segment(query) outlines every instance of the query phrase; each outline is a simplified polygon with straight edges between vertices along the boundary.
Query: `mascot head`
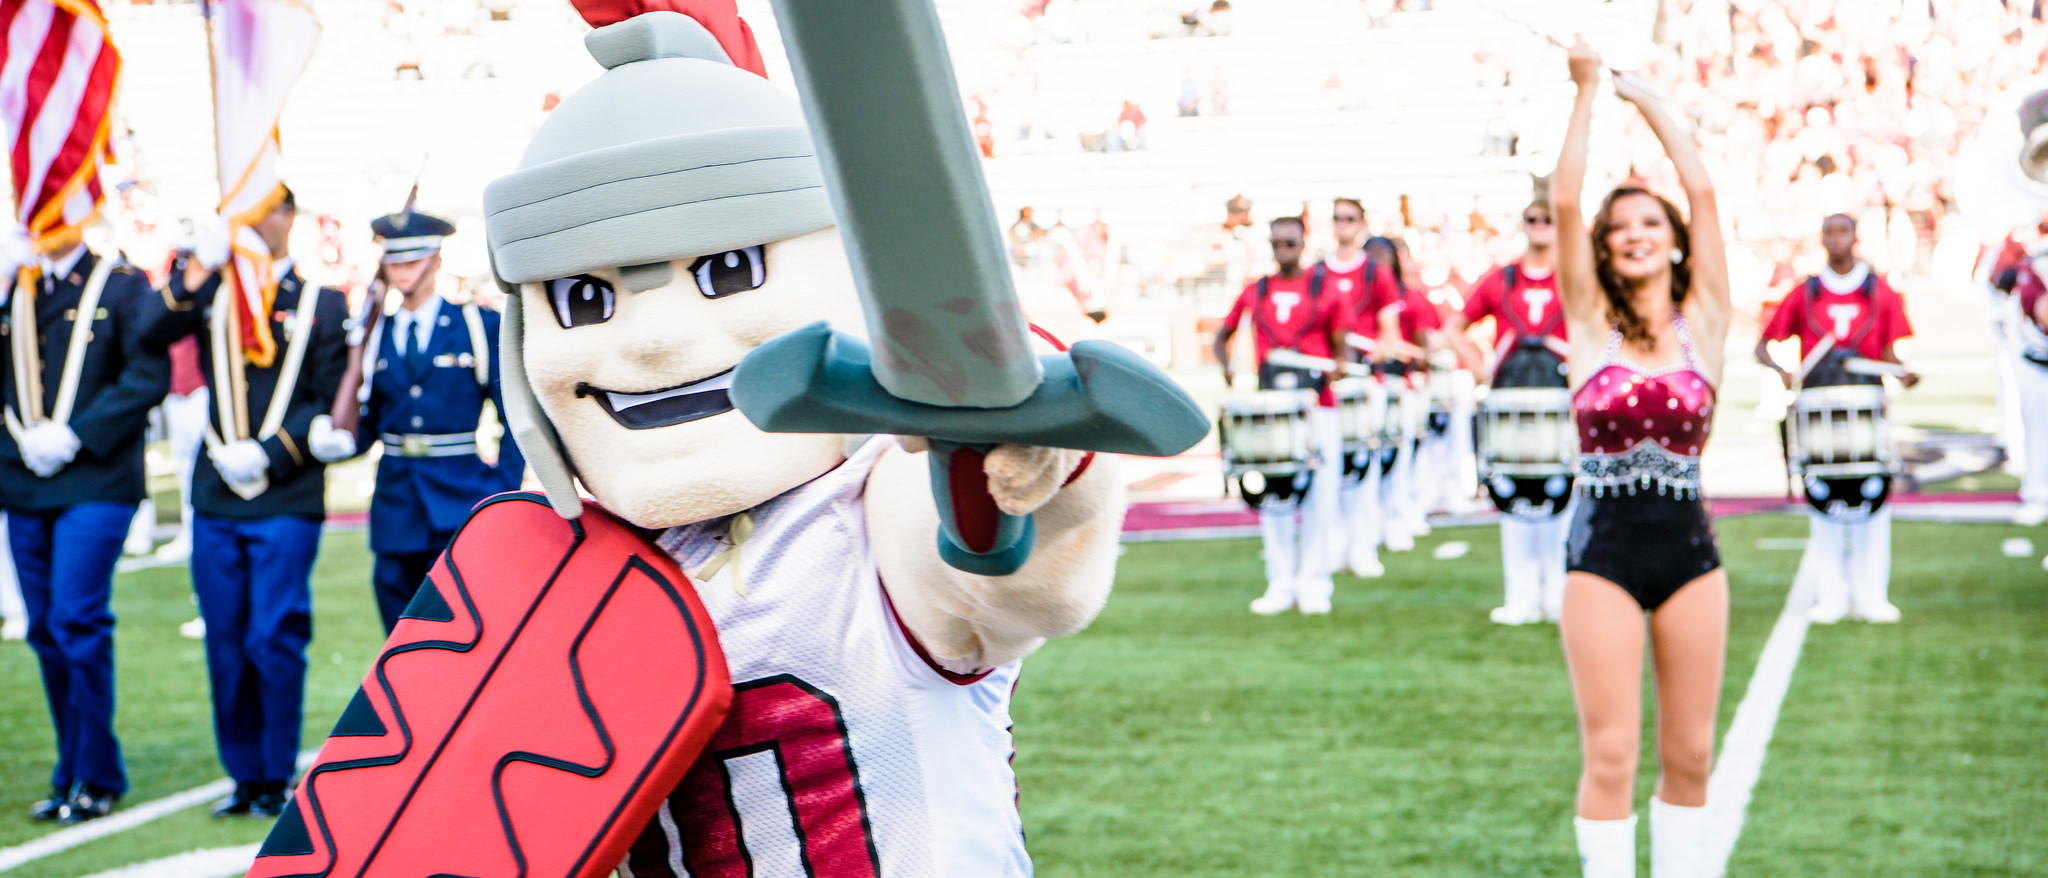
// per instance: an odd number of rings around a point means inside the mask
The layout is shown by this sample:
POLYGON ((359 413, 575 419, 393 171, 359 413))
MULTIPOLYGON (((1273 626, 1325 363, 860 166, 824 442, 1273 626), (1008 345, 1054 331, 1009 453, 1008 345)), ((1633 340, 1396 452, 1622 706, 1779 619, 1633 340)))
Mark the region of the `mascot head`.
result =
POLYGON ((843 436, 762 433, 731 405, 726 389, 738 360, 761 343, 821 318, 855 331, 861 326, 858 298, 800 105, 764 79, 757 49, 732 0, 581 0, 578 7, 594 26, 585 45, 607 72, 557 107, 536 134, 515 171, 489 184, 484 201, 491 261, 509 296, 503 355, 507 423, 559 512, 569 518, 581 513, 576 478, 609 509, 641 527, 661 528, 742 512, 827 471, 843 460, 843 436))

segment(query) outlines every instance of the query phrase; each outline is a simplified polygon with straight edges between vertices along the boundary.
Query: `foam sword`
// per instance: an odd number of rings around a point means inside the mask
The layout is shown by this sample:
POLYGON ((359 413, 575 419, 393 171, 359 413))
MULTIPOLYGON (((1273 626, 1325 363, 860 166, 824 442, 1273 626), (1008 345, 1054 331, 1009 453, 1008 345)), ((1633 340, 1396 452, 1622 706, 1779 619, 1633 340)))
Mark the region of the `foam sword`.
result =
POLYGON ((867 340, 814 324, 760 346, 738 363, 730 395, 743 414, 764 431, 910 435, 930 438, 929 469, 941 524, 939 554, 957 569, 983 575, 1006 575, 1023 566, 1036 533, 1030 517, 1001 514, 989 496, 981 462, 989 448, 1006 443, 1153 456, 1176 455, 1207 435, 1208 420, 1183 390, 1143 358, 1114 344, 1084 340, 1062 354, 1035 357, 940 27, 931 0, 774 0, 774 7, 863 306, 867 340))

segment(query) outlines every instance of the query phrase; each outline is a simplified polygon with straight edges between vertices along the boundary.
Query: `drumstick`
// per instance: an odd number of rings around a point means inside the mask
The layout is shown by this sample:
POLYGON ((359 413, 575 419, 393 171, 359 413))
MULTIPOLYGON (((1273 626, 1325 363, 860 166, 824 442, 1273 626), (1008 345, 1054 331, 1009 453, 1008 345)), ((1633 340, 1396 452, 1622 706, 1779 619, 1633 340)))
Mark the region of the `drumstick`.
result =
POLYGON ((1843 367, 1845 371, 1854 374, 1876 376, 1889 376, 1902 379, 1908 373, 1903 364, 1858 357, 1853 357, 1846 360, 1843 367))
POLYGON ((1271 364, 1288 368, 1296 368, 1327 372, 1340 372, 1344 374, 1367 374, 1369 370, 1358 364, 1340 364, 1332 358, 1316 357, 1288 349, 1275 349, 1268 353, 1267 360, 1271 364))

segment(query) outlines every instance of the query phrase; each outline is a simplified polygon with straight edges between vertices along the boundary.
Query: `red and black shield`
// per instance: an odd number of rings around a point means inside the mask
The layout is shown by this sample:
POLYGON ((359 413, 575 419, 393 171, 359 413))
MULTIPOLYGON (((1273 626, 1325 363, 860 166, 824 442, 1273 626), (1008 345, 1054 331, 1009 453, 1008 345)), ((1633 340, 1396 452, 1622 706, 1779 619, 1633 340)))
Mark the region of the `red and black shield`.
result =
POLYGON ((486 501, 473 512, 423 584, 247 873, 250 878, 407 876, 598 876, 610 873, 718 728, 732 699, 730 680, 710 618, 683 573, 645 534, 588 502, 580 519, 564 521, 536 494, 504 494, 486 501))

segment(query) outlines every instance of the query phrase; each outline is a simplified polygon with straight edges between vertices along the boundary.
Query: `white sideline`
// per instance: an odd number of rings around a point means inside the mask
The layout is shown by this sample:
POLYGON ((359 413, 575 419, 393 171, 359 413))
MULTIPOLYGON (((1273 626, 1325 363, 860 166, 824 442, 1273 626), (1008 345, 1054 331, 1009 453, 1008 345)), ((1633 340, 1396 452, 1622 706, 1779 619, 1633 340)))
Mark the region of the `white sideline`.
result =
POLYGON ((87 878, 228 878, 241 875, 248 870, 260 847, 260 843, 235 847, 196 850, 153 861, 118 868, 93 874, 87 878))
MULTIPOLYGON (((131 807, 118 809, 108 816, 55 831, 12 847, 0 849, 0 873, 34 861, 124 831, 184 809, 222 798, 233 792, 234 783, 225 778, 131 807)), ((304 750, 299 755, 298 764, 301 771, 311 763, 316 750, 304 750)))
POLYGON ((1809 626, 1805 611, 1812 601, 1810 582, 1796 577, 1784 607, 1760 655, 1753 676, 1726 733, 1708 785, 1709 837, 1706 844, 1707 876, 1724 878, 1729 858, 1739 838, 1752 792, 1759 778, 1769 744, 1809 626))

